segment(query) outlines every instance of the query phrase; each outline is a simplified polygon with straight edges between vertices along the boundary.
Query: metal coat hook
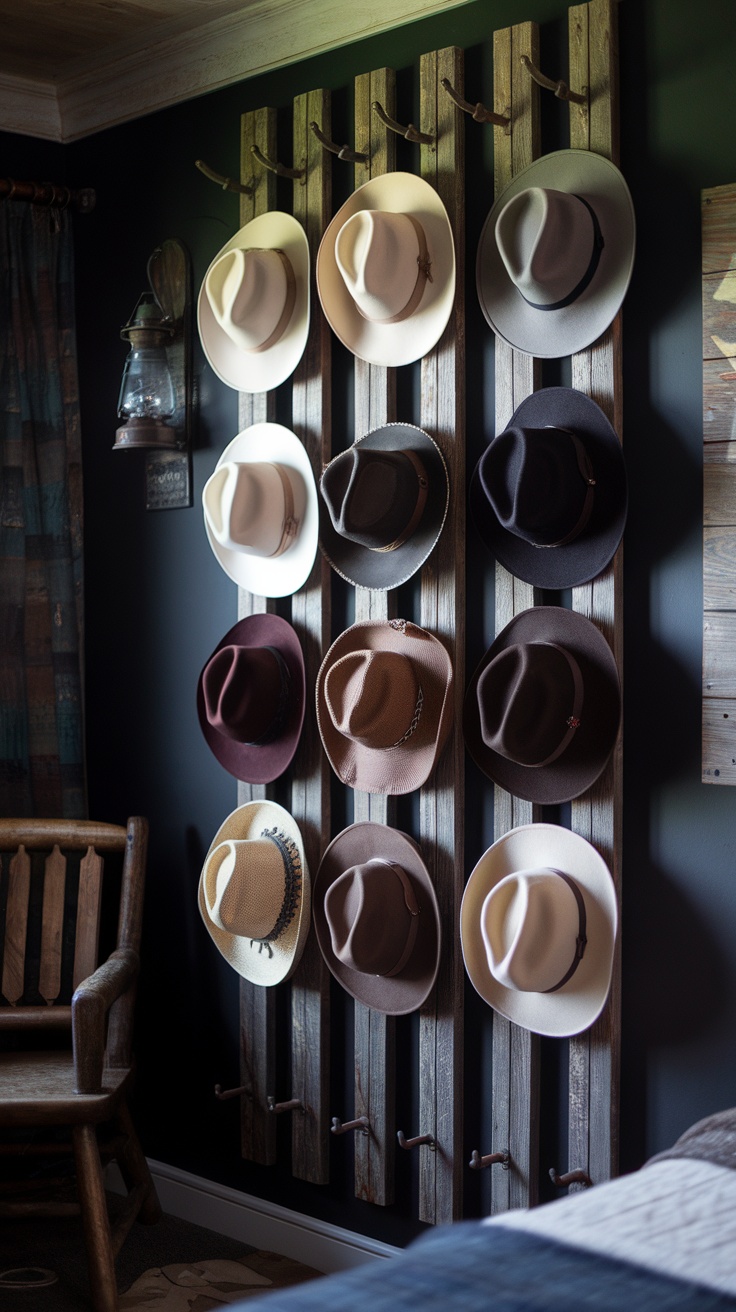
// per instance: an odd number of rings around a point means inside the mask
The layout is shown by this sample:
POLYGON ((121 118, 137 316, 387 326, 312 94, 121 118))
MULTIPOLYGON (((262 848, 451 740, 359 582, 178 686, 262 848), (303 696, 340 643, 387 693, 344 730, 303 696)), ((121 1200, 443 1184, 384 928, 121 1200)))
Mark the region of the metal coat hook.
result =
POLYGON ((483 1156, 476 1150, 472 1150, 469 1166, 471 1169, 478 1170, 484 1169, 494 1164, 500 1163, 503 1170, 509 1170, 510 1156, 508 1150, 494 1152, 483 1156))
POLYGON ((549 1173, 550 1178, 556 1187, 564 1187, 574 1183, 580 1183, 587 1188, 593 1186, 593 1181, 587 1172, 580 1168, 576 1168, 559 1176, 555 1168, 550 1168, 549 1173))
POLYGON ((328 138, 322 131, 316 122, 312 121, 309 126, 311 131, 326 150, 334 154, 341 160, 364 163, 368 162, 370 157, 368 154, 357 152, 350 149, 347 145, 339 146, 328 138))
POLYGON ((547 77, 536 67, 527 55, 521 54, 520 61, 527 70, 534 81, 543 88, 553 91, 557 98, 583 104, 587 103, 588 98, 586 94, 571 91, 568 85, 562 79, 554 80, 547 77))
POLYGON ((223 176, 212 169, 202 160, 195 160, 195 166, 209 179, 219 185, 222 189, 242 194, 252 195, 254 188, 254 183, 243 184, 239 183, 228 177, 223 176))
POLYGON ((264 167, 280 176, 287 177, 294 179, 300 179, 304 177, 306 171, 305 168, 297 169, 287 167, 278 162, 274 162, 265 155, 258 146, 254 144, 250 149, 255 159, 264 167))
POLYGON ((402 1130, 397 1131, 397 1138, 399 1146, 403 1149, 409 1150, 417 1146, 425 1144, 433 1151, 436 1149, 436 1142, 433 1136, 428 1134, 415 1137, 407 1140, 402 1130))
POLYGON ((293 1099, 286 1101, 277 1103, 274 1096, 267 1096, 267 1104, 269 1113, 280 1114, 291 1111, 305 1111, 304 1106, 300 1099, 293 1099))
POLYGON ((214 1088, 214 1095, 219 1100, 227 1100, 250 1092, 245 1086, 242 1086, 228 1090, 223 1090, 221 1084, 216 1084, 214 1088))
POLYGON ((499 114, 489 110, 480 101, 474 105, 459 95, 450 82, 445 76, 441 81, 441 85, 453 101, 462 111, 471 115, 474 121, 481 123, 491 123, 509 130, 511 121, 510 116, 499 114))
POLYGON ((331 1133, 335 1135, 341 1135, 351 1130, 355 1130, 366 1136, 369 1134, 370 1121, 366 1116, 361 1116, 353 1120, 343 1123, 336 1115, 331 1122, 331 1133))
POLYGON ((412 124, 405 126, 389 116, 378 101, 373 101, 372 106, 373 110, 385 125, 392 131, 402 136, 410 142, 426 144, 434 144, 435 136, 421 132, 412 124))

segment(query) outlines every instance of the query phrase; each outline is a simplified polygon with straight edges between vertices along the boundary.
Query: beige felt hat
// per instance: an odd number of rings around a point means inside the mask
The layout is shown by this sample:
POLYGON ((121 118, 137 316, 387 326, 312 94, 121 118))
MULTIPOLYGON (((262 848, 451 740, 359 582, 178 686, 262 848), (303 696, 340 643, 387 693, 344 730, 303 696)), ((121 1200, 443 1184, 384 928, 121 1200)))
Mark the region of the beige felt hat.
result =
POLYGON ((323 235, 316 262, 317 289, 326 318, 337 336, 356 357, 381 366, 398 366, 420 359, 436 345, 449 319, 455 296, 455 257, 452 230, 445 206, 432 186, 412 173, 396 172, 375 177, 356 190, 336 214, 323 235))
POLYGON ((250 221, 221 249, 206 272, 198 299, 198 327, 204 354, 220 380, 239 391, 252 393, 270 390, 291 376, 305 350, 309 327, 309 250, 307 236, 298 220, 281 211, 271 211, 250 221))
POLYGON ((198 901, 203 921, 218 950, 238 974, 258 985, 272 986, 288 978, 296 968, 310 927, 310 880, 301 833, 292 816, 275 802, 250 802, 234 810, 221 825, 208 851, 199 882, 198 901))
POLYGON ((296 434, 278 423, 261 422, 246 429, 229 442, 204 488, 202 496, 205 526, 210 545, 222 568, 238 585, 259 596, 278 597, 293 594, 307 581, 317 552, 319 525, 318 495, 309 457, 296 434))
POLYGON ((546 155, 519 171, 491 208, 479 241, 476 272, 477 290, 483 315, 497 334, 514 348, 539 358, 557 358, 575 353, 594 342, 612 322, 626 294, 632 271, 635 246, 635 222, 632 198, 622 174, 611 161, 591 151, 567 149, 546 155))
POLYGON ((530 824, 511 830, 486 851, 470 875, 461 906, 461 941, 466 970, 478 994, 501 1015, 534 1033, 560 1037, 577 1034, 591 1026, 603 1009, 609 992, 618 919, 616 891, 606 863, 593 846, 580 836, 555 824, 530 824))

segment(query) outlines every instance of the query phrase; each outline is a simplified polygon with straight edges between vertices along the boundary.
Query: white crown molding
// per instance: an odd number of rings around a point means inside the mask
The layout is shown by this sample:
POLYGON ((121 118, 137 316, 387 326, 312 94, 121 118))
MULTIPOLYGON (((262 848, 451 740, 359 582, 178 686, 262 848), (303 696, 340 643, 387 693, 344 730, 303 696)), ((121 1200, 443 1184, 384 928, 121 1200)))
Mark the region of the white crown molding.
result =
MULTIPOLYGON (((257 1248, 275 1252, 326 1273, 348 1270, 365 1263, 394 1257, 403 1250, 202 1178, 149 1158, 149 1166, 163 1210, 168 1215, 176 1217, 257 1248)), ((117 1193, 126 1192, 118 1168, 112 1163, 106 1171, 106 1187, 117 1193)))
POLYGON ((469 0, 373 0, 369 6, 350 6, 343 0, 253 0, 243 9, 135 50, 129 41, 115 53, 101 56, 93 67, 76 65, 57 81, 55 107, 53 86, 28 79, 0 78, 0 128, 67 143, 103 129, 294 62, 461 5, 469 0))

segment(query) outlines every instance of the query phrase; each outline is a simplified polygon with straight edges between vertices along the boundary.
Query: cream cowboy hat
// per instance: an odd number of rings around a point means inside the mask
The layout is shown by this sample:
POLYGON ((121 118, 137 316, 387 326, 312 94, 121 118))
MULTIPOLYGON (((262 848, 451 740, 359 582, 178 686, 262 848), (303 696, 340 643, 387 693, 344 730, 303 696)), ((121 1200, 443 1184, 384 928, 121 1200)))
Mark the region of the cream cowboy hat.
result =
POLYGON ((461 905, 460 930, 465 968, 478 994, 502 1016, 535 1033, 559 1037, 578 1034, 592 1025, 605 1005, 610 987, 618 919, 617 899, 613 880, 604 859, 586 839, 554 824, 529 824, 509 831, 485 852, 469 877, 461 905))
POLYGON ((278 597, 293 594, 307 581, 317 552, 319 525, 318 495, 309 457, 297 436, 280 424, 261 422, 246 429, 228 443, 202 493, 205 526, 210 545, 222 568, 238 585, 259 596, 278 597))
POLYGON ((290 977, 299 962, 308 934, 310 923, 311 889, 302 836, 292 816, 275 802, 250 802, 234 810, 220 827, 208 851, 199 881, 198 904, 203 921, 218 950, 239 975, 257 985, 272 986, 290 977))
POLYGON ((557 358, 575 353, 594 342, 612 322, 626 294, 632 271, 635 246, 635 219, 632 199, 624 178, 612 162, 592 151, 567 149, 547 154, 520 171, 495 202, 484 225, 478 248, 476 275, 478 296, 484 316, 497 335, 514 348, 540 358, 557 358))
POLYGON ((322 238, 316 262, 317 291, 326 317, 337 337, 357 357, 380 366, 398 366, 420 359, 436 345, 449 319, 455 296, 455 257, 452 230, 445 206, 432 186, 413 174, 397 172, 375 177, 356 190, 331 221, 322 238))
POLYGON ((309 247, 305 232, 295 217, 273 210, 250 221, 221 249, 207 270, 198 299, 198 329, 205 356, 220 380, 239 391, 252 393, 270 390, 291 376, 305 350, 309 327, 309 247))

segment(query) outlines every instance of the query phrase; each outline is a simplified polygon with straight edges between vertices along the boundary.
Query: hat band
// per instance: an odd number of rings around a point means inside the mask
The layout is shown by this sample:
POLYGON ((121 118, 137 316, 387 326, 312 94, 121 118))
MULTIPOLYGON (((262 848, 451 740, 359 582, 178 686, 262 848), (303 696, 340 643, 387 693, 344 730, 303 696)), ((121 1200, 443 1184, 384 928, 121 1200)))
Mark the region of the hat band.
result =
MULTIPOLYGON (((280 317, 274 329, 265 341, 254 347, 241 347, 247 354, 255 354, 264 352, 274 345, 283 335, 292 316, 296 300, 296 281, 292 265, 284 251, 278 248, 267 248, 280 257, 286 277, 286 294, 284 306, 280 317)), ((244 254, 251 250, 260 250, 264 248, 246 248, 244 254)))
POLYGON ((584 696, 583 680, 578 664, 566 649, 554 643, 550 645, 563 654, 568 663, 572 677, 574 690, 572 712, 566 721, 567 729, 560 742, 553 752, 537 764, 531 768, 540 768, 548 765, 560 757, 569 745, 581 723, 580 718, 584 696))
POLYGON ((572 963, 560 981, 550 988, 542 992, 546 994, 552 993, 563 987, 575 973, 583 957, 587 943, 586 932, 587 919, 584 899, 576 882, 569 875, 550 867, 551 871, 567 883, 574 895, 577 904, 579 920, 578 934, 576 938, 575 954, 572 963))
POLYGON ((390 978, 396 976, 406 965, 413 951, 418 933, 420 910, 411 881, 402 867, 392 861, 387 861, 398 877, 403 887, 405 905, 410 917, 406 943, 403 951, 394 967, 389 971, 385 973, 385 977, 390 978))
POLYGON ((421 519, 426 504, 428 493, 428 480, 425 469, 418 455, 411 450, 407 450, 402 453, 410 460, 417 474, 418 484, 417 499, 413 513, 406 527, 397 539, 387 546, 368 549, 380 553, 392 552, 404 544, 414 533, 421 519))
POLYGON ((575 196, 587 209, 591 217, 593 225, 593 247, 588 267, 579 282, 566 297, 554 303, 548 304, 539 304, 531 301, 520 293, 527 304, 532 308, 542 311, 555 311, 566 307, 579 298, 587 288, 596 272, 604 245, 604 240, 598 219, 592 207, 583 196, 575 196))
POLYGON ((280 677, 279 701, 273 719, 265 732, 256 739, 244 742, 244 746, 251 747, 263 746, 273 741, 279 734, 283 728, 290 702, 292 686, 291 674, 280 652, 274 647, 267 645, 262 649, 272 653, 276 659, 280 677))
POLYGON ((302 866, 299 852, 294 841, 274 826, 272 830, 264 829, 260 836, 271 840, 279 850, 284 864, 285 884, 285 892, 281 907, 272 930, 261 939, 250 939, 250 946, 259 945, 259 955, 266 946, 270 959, 273 955, 271 944, 284 932, 294 918, 296 913, 302 886, 302 866))
POLYGON ((577 522, 572 530, 562 538, 552 543, 531 543, 537 549, 547 549, 565 545, 574 540, 582 533, 590 518, 592 512, 595 493, 596 480, 593 474, 593 468, 587 451, 577 434, 571 430, 554 425, 548 425, 545 427, 554 428, 567 433, 572 439, 579 471, 586 486, 586 491, 582 509, 577 522))
POLYGON ((293 489, 289 478, 280 465, 274 463, 273 467, 277 471, 281 481, 284 497, 284 515, 281 539, 275 551, 268 557, 272 559, 284 553, 295 539, 299 526, 299 521, 294 514, 294 498, 293 489))
POLYGON ((417 729, 423 708, 424 698, 423 688, 419 686, 417 699, 412 719, 409 727, 402 737, 385 750, 392 750, 404 744, 414 733, 417 729))
POLYGON ((355 307, 364 319, 368 321, 383 324, 393 324, 404 320, 414 313, 422 299, 427 281, 432 282, 431 267, 431 261, 423 227, 413 215, 406 214, 416 232, 419 248, 419 252, 416 258, 418 269, 416 283, 409 299, 400 312, 388 318, 380 318, 366 314, 355 301, 355 307))

